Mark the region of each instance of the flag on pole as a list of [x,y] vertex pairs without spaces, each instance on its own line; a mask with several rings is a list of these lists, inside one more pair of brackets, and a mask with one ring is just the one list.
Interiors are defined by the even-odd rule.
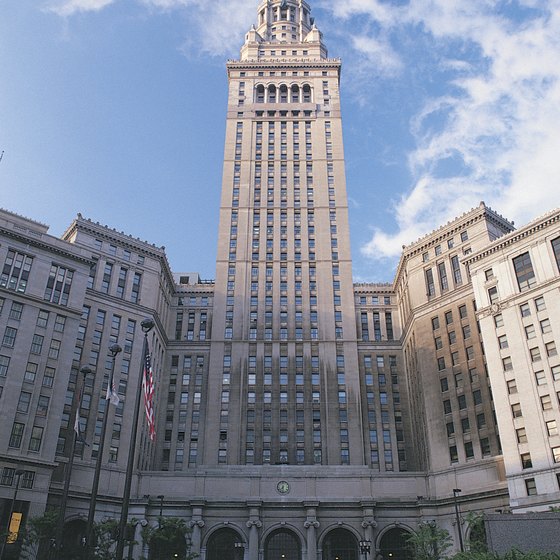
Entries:
[[76,441],[88,446],[81,428],[80,417],[80,410],[82,403],[84,388],[82,384],[80,392],[78,403],[78,407],[76,413],[74,425],[74,429],[76,436]]
[[114,365],[113,365],[108,385],[107,384],[106,400],[109,400],[113,405],[117,406],[120,402],[120,398],[117,392],[114,379]]
[[149,437],[153,442],[155,439],[155,421],[153,403],[154,388],[153,375],[151,363],[151,357],[149,351],[147,339],[144,345],[144,367],[143,371],[142,384],[146,417],[148,426]]

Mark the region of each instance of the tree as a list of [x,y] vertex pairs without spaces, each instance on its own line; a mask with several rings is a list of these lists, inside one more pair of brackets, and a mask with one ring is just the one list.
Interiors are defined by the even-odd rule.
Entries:
[[439,528],[435,522],[422,522],[415,533],[410,534],[407,540],[409,546],[414,560],[442,560],[447,558],[447,551],[452,547],[452,540],[447,530]]
[[483,553],[488,551],[486,533],[484,521],[484,514],[479,512],[469,512],[466,517],[467,522],[470,529],[469,541],[468,542],[469,551],[475,553]]
[[183,519],[172,517],[159,517],[157,527],[145,526],[141,532],[143,541],[148,544],[150,552],[149,557],[150,560],[166,560],[172,558],[179,560],[192,560],[197,556],[191,553],[186,541],[186,537],[191,531]]
[[22,557],[25,558],[41,560],[48,557],[51,544],[51,540],[55,538],[57,525],[60,511],[56,508],[47,510],[44,514],[28,519],[23,530],[23,544]]
[[114,557],[113,550],[115,544],[117,540],[118,525],[118,521],[112,518],[108,518],[94,524],[93,531],[95,545],[94,554],[94,558],[101,560],[110,560]]

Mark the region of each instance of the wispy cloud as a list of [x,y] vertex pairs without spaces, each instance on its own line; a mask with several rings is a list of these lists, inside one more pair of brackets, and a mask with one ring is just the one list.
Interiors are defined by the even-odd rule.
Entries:
[[81,12],[96,12],[116,2],[118,0],[67,0],[63,2],[52,3],[47,6],[47,10],[55,13],[63,17],[68,17]]
[[[136,0],[139,7],[152,11],[153,13],[175,11],[180,15],[184,15],[186,41],[184,45],[184,51],[202,53],[212,56],[222,56],[235,52],[239,47],[240,39],[249,28],[256,15],[256,5],[246,0],[228,0],[228,2],[211,2],[207,0]],[[90,12],[97,12],[117,2],[118,0],[60,0],[48,4],[46,9],[60,16],[67,18],[79,13]]]
[[405,244],[484,200],[507,216],[521,223],[560,203],[558,180],[560,171],[560,95],[560,2],[535,0],[515,3],[453,0],[411,0],[405,8],[371,0],[345,0],[332,5],[334,15],[350,19],[359,16],[360,26],[369,28],[370,41],[363,39],[351,42],[358,55],[362,55],[369,43],[375,56],[379,36],[385,36],[385,45],[392,44],[391,58],[398,73],[417,71],[412,59],[419,53],[407,51],[406,45],[394,39],[409,33],[416,38],[418,50],[430,44],[442,53],[438,71],[446,72],[437,95],[425,95],[420,109],[410,122],[410,130],[416,145],[407,153],[414,184],[394,202],[392,212],[397,229],[392,234],[375,227],[371,240],[361,248],[363,253],[376,259],[398,255]]

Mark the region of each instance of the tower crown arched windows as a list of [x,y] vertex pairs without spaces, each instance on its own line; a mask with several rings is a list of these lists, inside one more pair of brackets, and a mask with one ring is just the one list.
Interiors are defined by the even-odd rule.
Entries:
[[310,84],[305,84],[300,87],[297,83],[290,86],[286,84],[277,85],[273,84],[266,86],[263,84],[257,84],[255,87],[254,99],[256,103],[313,103],[313,89]]

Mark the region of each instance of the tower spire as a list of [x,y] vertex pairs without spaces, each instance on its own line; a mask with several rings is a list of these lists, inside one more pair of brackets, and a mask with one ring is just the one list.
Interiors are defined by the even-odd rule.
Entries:
[[257,9],[257,22],[245,36],[245,42],[241,50],[241,60],[258,60],[263,56],[263,47],[267,46],[284,58],[289,57],[298,45],[302,46],[310,59],[322,59],[327,57],[327,50],[322,40],[322,35],[316,26],[309,6],[304,0],[262,0]]

